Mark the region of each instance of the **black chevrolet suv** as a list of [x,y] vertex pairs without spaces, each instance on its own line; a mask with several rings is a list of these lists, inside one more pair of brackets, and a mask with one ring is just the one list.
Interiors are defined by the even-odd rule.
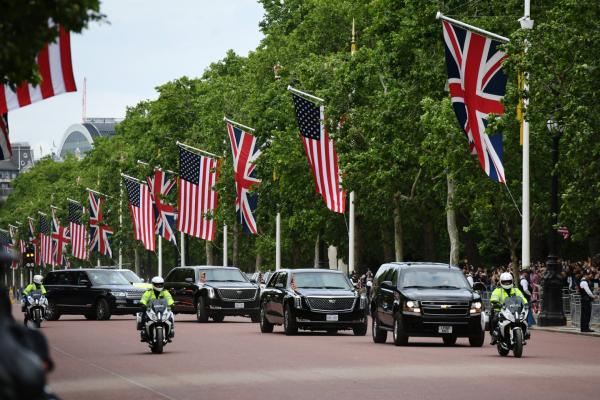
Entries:
[[387,338],[387,332],[392,331],[394,345],[407,345],[410,336],[421,337],[441,337],[445,345],[454,345],[458,337],[468,337],[471,346],[482,347],[485,338],[483,304],[478,293],[474,292],[460,270],[447,264],[429,263],[402,262],[385,264],[380,267],[374,278],[371,301],[372,321],[372,334],[374,343],[384,343]]
[[47,320],[58,320],[62,314],[84,315],[87,320],[107,320],[113,315],[120,315],[135,314],[139,309],[139,301],[145,290],[131,285],[116,269],[74,269],[72,270],[60,270],[49,272],[44,279],[43,283],[47,291],[48,306],[47,311]]
[[165,279],[165,289],[169,290],[175,302],[174,311],[180,313],[196,314],[198,322],[207,322],[210,316],[214,322],[222,322],[226,316],[249,316],[253,322],[258,322],[259,314],[258,301],[259,288],[257,284],[249,280],[245,274],[235,267],[198,266],[187,266],[172,269]]
[[322,330],[332,333],[342,330],[352,329],[355,335],[364,336],[367,331],[367,298],[359,294],[345,275],[338,271],[318,269],[285,269],[274,272],[261,294],[260,313],[260,323],[261,333],[272,333],[274,325],[283,325],[285,334],[292,335],[297,333],[298,329],[309,330]]

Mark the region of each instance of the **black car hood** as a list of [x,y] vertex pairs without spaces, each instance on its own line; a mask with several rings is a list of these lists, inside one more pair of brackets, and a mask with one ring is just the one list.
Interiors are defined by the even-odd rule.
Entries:
[[426,289],[410,288],[401,290],[401,291],[405,297],[412,300],[435,301],[464,301],[479,300],[480,296],[468,289]]
[[343,290],[321,289],[297,289],[296,291],[300,294],[304,296],[325,297],[355,297],[356,295],[354,291],[350,290]]
[[247,289],[251,288],[255,289],[259,287],[257,285],[250,282],[220,282],[210,281],[203,284],[200,284],[200,287],[205,286],[209,286],[213,288],[243,288]]

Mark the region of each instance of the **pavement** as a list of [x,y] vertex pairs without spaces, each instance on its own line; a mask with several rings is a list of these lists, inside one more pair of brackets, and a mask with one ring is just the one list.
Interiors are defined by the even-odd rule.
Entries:
[[145,343],[140,343],[133,316],[115,317],[108,321],[88,321],[78,316],[64,316],[58,321],[45,321],[41,329],[48,337],[56,368],[50,376],[50,386],[64,400],[164,399],[173,400],[197,399],[252,400],[324,399],[365,400],[381,398],[408,399],[538,399],[598,399],[600,391],[600,338],[581,335],[568,335],[539,330],[534,331],[521,359],[499,356],[494,346],[486,344],[481,348],[470,348],[466,339],[459,339],[456,346],[445,347],[440,339],[430,338],[411,339],[407,347],[397,347],[392,344],[390,335],[386,344],[373,344],[370,333],[365,337],[355,337],[349,331],[335,335],[304,333],[291,337],[286,337],[278,326],[272,334],[261,334],[258,325],[245,318],[226,318],[224,323],[197,324],[193,316],[176,315],[176,336],[161,355],[153,355]]

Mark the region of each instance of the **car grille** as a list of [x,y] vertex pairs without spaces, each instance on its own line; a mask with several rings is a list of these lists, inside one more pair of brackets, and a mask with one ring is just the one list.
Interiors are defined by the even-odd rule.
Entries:
[[346,312],[351,311],[354,307],[356,297],[306,297],[306,300],[309,306],[312,311],[325,312],[335,311],[340,312]]
[[244,289],[228,288],[223,289],[218,289],[219,294],[222,299],[226,301],[250,301],[255,299],[256,295],[257,289],[251,288],[253,289]]
[[423,315],[442,316],[463,316],[468,315],[469,311],[469,302],[450,302],[428,301],[422,301],[421,306]]
[[145,292],[145,290],[127,290],[125,291],[126,295],[126,298],[129,299],[141,299],[142,296]]

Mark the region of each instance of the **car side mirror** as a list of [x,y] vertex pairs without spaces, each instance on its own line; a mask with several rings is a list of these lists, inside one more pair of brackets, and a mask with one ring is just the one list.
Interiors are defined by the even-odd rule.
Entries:
[[186,279],[185,277],[185,282],[192,283],[194,282],[193,278],[189,277],[187,277]]
[[250,279],[250,282],[254,284],[258,283],[257,282],[257,280],[255,279]]
[[92,287],[91,286],[91,282],[88,280],[81,280],[79,284],[82,286]]
[[392,282],[390,281],[383,281],[381,285],[382,288],[390,289],[390,290],[394,289],[394,286]]

